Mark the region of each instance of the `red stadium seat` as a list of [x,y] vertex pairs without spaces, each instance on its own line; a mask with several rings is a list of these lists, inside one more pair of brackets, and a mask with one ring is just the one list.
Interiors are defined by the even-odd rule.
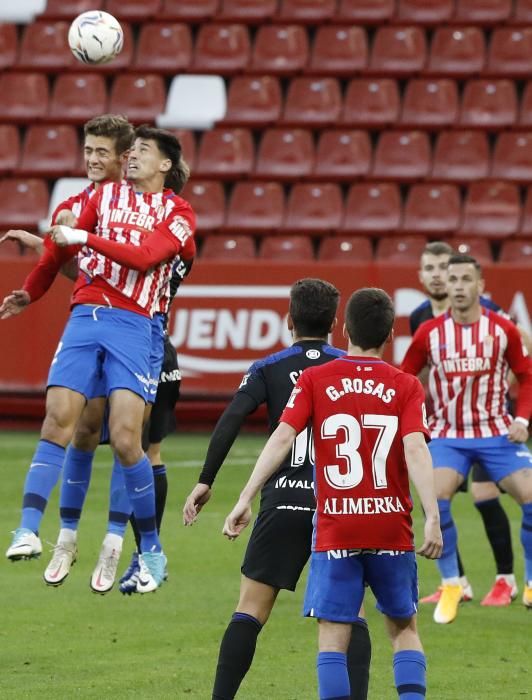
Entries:
[[5,175],[14,171],[17,167],[20,159],[21,149],[20,134],[18,128],[11,124],[0,125],[0,175]]
[[174,74],[188,69],[192,60],[192,38],[191,31],[188,25],[183,23],[170,23],[166,24],[152,23],[141,26],[139,37],[137,41],[135,55],[132,65],[132,70],[141,71]]
[[49,20],[53,19],[58,20],[71,20],[80,14],[84,12],[96,10],[103,10],[105,4],[104,0],[47,0],[45,11],[40,15],[40,19],[44,19]]
[[279,75],[289,75],[300,72],[307,66],[309,55],[309,43],[307,33],[301,25],[271,25],[273,26],[263,25],[258,28],[254,43],[250,70],[256,73]]
[[385,23],[393,17],[395,10],[395,0],[340,0],[335,20],[344,22],[362,25],[368,25]]
[[528,81],[523,91],[521,101],[517,126],[522,127],[530,127],[532,124],[532,81]]
[[532,24],[532,0],[514,0],[514,10],[512,15],[509,20],[509,23],[520,25],[528,25]]
[[217,15],[217,19],[224,21],[231,21],[254,24],[258,25],[272,18],[277,9],[278,0],[222,0],[222,6]]
[[[17,240],[7,240],[0,244],[0,260],[5,261],[11,259],[18,259],[23,254],[23,250],[19,244]],[[4,232],[1,232],[0,237],[2,236]]]
[[501,132],[498,136],[492,159],[491,175],[493,178],[513,181],[525,183],[532,182],[532,133],[505,132]]
[[47,216],[49,194],[46,182],[40,179],[19,179],[11,178],[0,181],[0,229],[20,228],[32,231],[38,230],[39,221]]
[[220,0],[163,0],[162,9],[158,18],[162,20],[186,21],[199,23],[207,21],[216,15],[220,4]]
[[401,197],[397,184],[379,183],[371,184],[363,183],[351,186],[347,196],[344,219],[339,230],[342,234],[351,233],[379,234],[383,232],[395,231],[399,228],[401,219]]
[[380,128],[396,123],[399,117],[400,105],[400,98],[398,86],[395,80],[384,78],[378,79],[353,79],[348,85],[344,101],[344,107],[340,123],[354,127]]
[[373,42],[368,70],[370,72],[387,76],[409,76],[422,71],[425,65],[427,56],[427,47],[425,33],[420,27],[390,27],[384,26],[377,29]]
[[518,236],[532,239],[532,188],[528,187],[524,205],[522,211],[522,215],[519,229],[517,233]]
[[368,57],[368,51],[367,36],[364,28],[357,26],[329,26],[325,25],[317,28],[311,52],[310,61],[306,71],[321,75],[335,75],[349,77],[357,72],[364,71],[367,65]]
[[17,27],[13,24],[0,23],[0,70],[4,70],[12,67],[15,63],[17,57],[18,47]]
[[262,127],[277,122],[281,115],[282,95],[279,80],[272,76],[236,76],[231,81],[228,92],[226,113],[221,123],[226,125]]
[[461,217],[461,205],[459,189],[456,185],[449,185],[427,184],[423,183],[412,186],[409,191],[404,208],[402,226],[403,230],[412,233],[439,234],[453,232],[459,228]]
[[407,127],[414,127],[428,128],[435,127],[440,128],[454,125],[458,117],[459,107],[458,87],[453,80],[446,79],[434,80],[413,80],[408,82],[404,96],[400,123]]
[[404,181],[424,178],[429,174],[431,167],[431,153],[428,135],[420,131],[390,131],[381,133],[375,150],[373,166],[371,174],[373,178],[385,179],[389,178]]
[[511,126],[515,123],[517,116],[517,102],[516,87],[513,81],[507,80],[472,80],[466,83],[463,95],[461,111],[459,121],[461,125],[473,128],[491,128],[498,129]]
[[434,33],[431,44],[429,58],[425,72],[434,75],[461,77],[476,75],[483,70],[486,60],[486,48],[485,35],[479,27],[438,27]]
[[501,28],[495,29],[492,35],[490,45],[486,70],[485,72],[491,75],[508,77],[513,76],[517,78],[530,76],[532,69],[532,27],[525,27],[521,28]]
[[76,127],[64,125],[54,126],[33,125],[29,127],[24,140],[21,160],[18,170],[18,175],[22,176],[45,177],[55,178],[75,174],[80,157],[80,147]]
[[280,0],[280,8],[275,19],[285,22],[292,22],[302,24],[317,24],[331,21],[334,16],[336,8],[336,0]]
[[204,233],[220,229],[223,225],[225,220],[225,196],[222,184],[218,181],[202,181],[194,180],[188,182],[184,189],[182,195],[186,201],[190,203],[196,215],[197,225],[197,232],[200,237]]
[[509,241],[504,241],[501,247],[499,261],[501,263],[515,264],[516,266],[521,267],[524,265],[532,267],[532,242],[513,240]]
[[166,100],[166,91],[163,77],[154,74],[138,75],[122,74],[115,78],[110,94],[109,109],[111,113],[126,114],[129,120],[134,123],[154,122],[156,117],[164,111]]
[[470,185],[465,201],[463,213],[463,220],[460,233],[501,239],[517,233],[521,214],[519,192],[517,185],[501,182],[477,182]]
[[461,254],[472,255],[482,265],[493,263],[493,256],[489,240],[482,238],[471,238],[456,236],[450,242],[456,252]]
[[255,171],[255,175],[262,178],[283,180],[300,179],[311,174],[314,163],[314,146],[311,132],[303,129],[289,129],[273,128],[263,132],[258,151]]
[[206,237],[201,249],[201,260],[220,260],[229,261],[247,260],[255,258],[256,253],[254,240],[251,236],[241,235],[226,235],[214,234]]
[[315,163],[312,176],[323,181],[344,181],[349,182],[365,176],[369,173],[372,155],[370,139],[367,132],[359,130],[343,129],[345,130],[324,130],[320,135],[317,147]]
[[241,128],[216,128],[203,133],[199,147],[195,171],[195,175],[205,178],[233,179],[248,175],[252,171],[254,163],[254,146],[252,136],[249,130]]
[[336,123],[339,118],[342,106],[342,98],[338,80],[334,78],[322,78],[300,77],[292,80],[289,84],[285,105],[280,123],[293,126],[316,127],[322,127]]
[[339,185],[329,184],[307,183],[303,184],[299,183],[293,186],[288,197],[285,220],[282,228],[284,232],[294,234],[299,233],[317,236],[332,232],[339,228],[343,217],[343,207],[342,194]]
[[483,132],[465,131],[445,131],[439,133],[434,152],[433,166],[431,177],[437,180],[446,180],[460,182],[467,182],[487,178],[489,170],[489,147],[487,135]]
[[457,4],[453,20],[458,23],[482,25],[490,25],[500,23],[504,23],[510,16],[512,8],[512,0],[457,0]]
[[31,122],[43,119],[47,115],[49,104],[49,88],[47,76],[42,73],[28,73],[7,72],[0,74],[0,93],[2,97],[0,104],[0,122],[20,123]]
[[[108,112],[108,96],[104,77],[99,74],[92,74],[66,73],[58,76],[55,81],[51,98],[49,118],[56,123],[67,122],[80,124],[90,119],[96,114],[104,114]],[[90,95],[90,100],[87,100],[87,95]]]
[[156,19],[160,12],[162,0],[106,0],[106,11],[122,20],[139,23],[147,21],[151,19]]
[[209,73],[227,75],[243,71],[249,64],[251,49],[251,45],[247,27],[242,24],[202,24],[199,29],[196,39],[191,71],[197,73]]
[[262,233],[276,232],[281,228],[284,218],[284,191],[282,185],[277,182],[239,182],[235,185],[229,201],[225,228],[230,232]]
[[454,0],[398,0],[398,6],[397,10],[396,21],[418,25],[434,25],[447,22],[452,17],[454,9]]
[[376,253],[377,262],[384,263],[411,264],[413,263],[418,264],[421,255],[426,244],[426,239],[419,237],[390,236],[392,237],[384,237],[379,240]]
[[17,67],[32,70],[54,71],[58,72],[75,67],[77,63],[68,45],[67,38],[69,26],[68,22],[37,21],[27,25],[22,37]]
[[370,263],[373,258],[372,248],[370,239],[362,236],[338,236],[334,237],[327,237],[322,240],[318,253],[318,259],[322,262],[343,263],[350,265],[361,263]]
[[183,156],[191,171],[194,172],[197,152],[195,136],[193,131],[188,129],[174,129],[170,131],[179,139]]
[[268,236],[263,239],[259,251],[259,258],[266,260],[274,260],[278,262],[289,262],[296,263],[313,260],[314,256],[313,247],[310,238],[302,236],[286,236]]

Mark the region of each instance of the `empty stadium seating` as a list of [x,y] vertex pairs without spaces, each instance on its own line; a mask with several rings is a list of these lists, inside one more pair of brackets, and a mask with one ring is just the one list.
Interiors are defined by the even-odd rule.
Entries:
[[318,253],[318,260],[330,263],[330,262],[341,263],[349,265],[360,263],[368,263],[372,261],[373,255],[371,243],[370,239],[362,236],[339,236],[337,237],[327,237],[323,239],[320,245]]
[[237,233],[244,232],[256,234],[264,234],[276,232],[281,228],[284,218],[284,192],[282,186],[277,182],[237,182],[234,187],[228,205],[227,217],[225,229]]
[[321,237],[336,230],[340,225],[343,214],[343,205],[341,191],[339,186],[331,183],[322,184],[314,183],[297,183],[292,187],[288,199],[285,218],[282,228],[283,232],[294,234],[298,233]]
[[23,146],[20,164],[17,169],[17,176],[61,177],[76,174],[80,158],[80,147],[76,130],[73,126],[63,125],[54,126],[34,125],[27,130]]
[[168,23],[163,24],[157,23],[146,24],[141,27],[132,64],[132,69],[138,71],[155,72],[173,75],[188,69],[192,61],[192,33],[190,27],[185,23]]
[[[92,73],[83,74],[77,73],[65,73],[58,76],[54,84],[51,97],[48,118],[55,123],[72,123],[81,124],[90,119],[96,114],[103,114],[108,112],[108,95],[104,76]],[[91,100],[86,100],[89,93]]]
[[237,76],[232,79],[229,87],[227,99],[227,108],[222,122],[227,125],[263,127],[267,125],[276,123],[280,118],[282,105],[282,95],[279,80],[272,76]]
[[461,182],[468,182],[486,178],[489,172],[489,145],[487,135],[482,132],[455,130],[457,131],[444,131],[439,133],[434,151],[432,171],[431,175],[434,179]]
[[0,126],[0,175],[5,175],[12,172],[17,168],[20,158],[21,145],[20,140],[20,134],[18,128],[11,124],[4,124]]
[[231,261],[236,261],[250,259],[254,258],[256,253],[255,248],[255,244],[252,237],[244,235],[223,235],[217,234],[207,236],[204,241],[201,248],[201,259],[211,259]]
[[405,205],[402,224],[403,229],[410,233],[437,234],[437,235],[455,231],[459,228],[461,217],[461,208],[460,195],[457,185],[418,184],[410,188]]
[[264,260],[269,260],[279,262],[302,262],[314,260],[314,253],[310,238],[302,236],[288,236],[280,235],[263,238],[259,251],[259,257]]
[[401,218],[401,200],[398,185],[390,183],[376,183],[374,184],[356,184],[351,186],[346,199],[344,219],[339,230],[342,234],[349,233],[380,234],[393,231],[399,229]]
[[227,128],[217,128],[204,133],[199,146],[195,172],[199,177],[230,179],[245,176],[252,172],[254,161],[254,150],[251,132],[247,129],[237,128],[233,129]]
[[469,188],[464,204],[461,232],[468,235],[477,235],[492,238],[501,239],[517,233],[521,213],[518,188],[512,184],[499,181],[497,182],[475,182]]
[[314,147],[311,132],[303,129],[288,129],[274,128],[266,130],[263,134],[258,148],[255,171],[255,176],[270,179],[286,180],[295,179],[307,176],[311,173],[314,163]]
[[41,179],[29,178],[22,179],[11,178],[0,180],[0,229],[18,228],[27,229],[31,231],[37,230],[39,221],[46,216],[49,196],[46,181]]
[[367,131],[348,129],[323,130],[317,145],[315,163],[311,176],[324,181],[344,181],[349,182],[366,176],[370,170],[372,153],[369,135]]

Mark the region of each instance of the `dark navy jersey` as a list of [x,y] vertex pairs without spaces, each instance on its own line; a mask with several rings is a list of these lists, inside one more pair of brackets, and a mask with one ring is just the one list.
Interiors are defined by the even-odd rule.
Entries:
[[[424,322],[434,318],[431,302],[428,298],[418,306],[409,316],[409,322],[411,335],[414,335],[419,326]],[[502,310],[500,306],[487,297],[481,295],[480,300],[481,305],[486,308],[496,312],[506,318],[510,318],[508,314]]]
[[[297,341],[291,347],[271,355],[254,363],[243,378],[237,394],[244,393],[254,401],[257,407],[266,402],[269,422],[270,433],[274,431],[294,387],[300,375],[306,368],[322,364],[344,355],[344,351],[335,348],[319,340]],[[285,459],[278,470],[263,487],[261,494],[261,510],[273,508],[294,508],[315,509],[313,485],[313,445],[309,427],[297,436],[291,451]]]

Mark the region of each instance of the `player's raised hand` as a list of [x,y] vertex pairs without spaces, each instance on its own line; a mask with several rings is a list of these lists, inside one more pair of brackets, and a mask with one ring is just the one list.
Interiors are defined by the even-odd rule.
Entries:
[[63,247],[70,245],[84,245],[87,241],[87,232],[77,229],[73,229],[67,226],[61,225],[55,225],[50,230],[50,236],[52,239],[58,246]]
[[508,441],[515,443],[525,443],[528,439],[529,431],[527,426],[522,422],[515,419],[511,424],[508,429]]
[[250,504],[246,501],[239,501],[238,502],[226,519],[224,525],[222,532],[224,536],[231,540],[236,539],[250,522],[252,513]]
[[43,241],[41,237],[22,230],[10,230],[0,238],[0,244],[4,243],[5,241],[14,240],[19,242],[23,247],[32,249],[41,254],[43,247]]
[[417,549],[416,553],[429,559],[436,559],[441,557],[443,546],[443,542],[442,535],[439,523],[432,520],[426,520],[424,530],[424,541],[421,547]]
[[75,216],[71,210],[64,209],[59,212],[56,217],[55,220],[56,225],[63,225],[68,226],[73,228],[76,226],[77,220]]
[[31,300],[30,295],[24,290],[15,290],[5,297],[0,307],[0,319],[4,320],[20,313],[24,310],[24,308],[30,304]]
[[199,482],[193,489],[186,500],[183,509],[183,522],[185,526],[190,526],[196,521],[198,513],[208,501],[212,495],[212,491],[208,485]]

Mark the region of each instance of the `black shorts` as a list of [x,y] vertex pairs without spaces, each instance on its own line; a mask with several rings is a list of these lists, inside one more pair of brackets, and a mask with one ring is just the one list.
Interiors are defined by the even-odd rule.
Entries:
[[249,540],[241,570],[246,577],[277,589],[285,589],[294,591],[311,551],[313,511],[278,509],[269,509],[258,514]]
[[160,443],[176,427],[175,412],[175,406],[178,400],[180,392],[181,376],[179,369],[176,350],[166,336],[164,344],[164,357],[155,401],[151,413],[150,419],[145,427],[143,435],[143,449],[147,449],[147,445]]

